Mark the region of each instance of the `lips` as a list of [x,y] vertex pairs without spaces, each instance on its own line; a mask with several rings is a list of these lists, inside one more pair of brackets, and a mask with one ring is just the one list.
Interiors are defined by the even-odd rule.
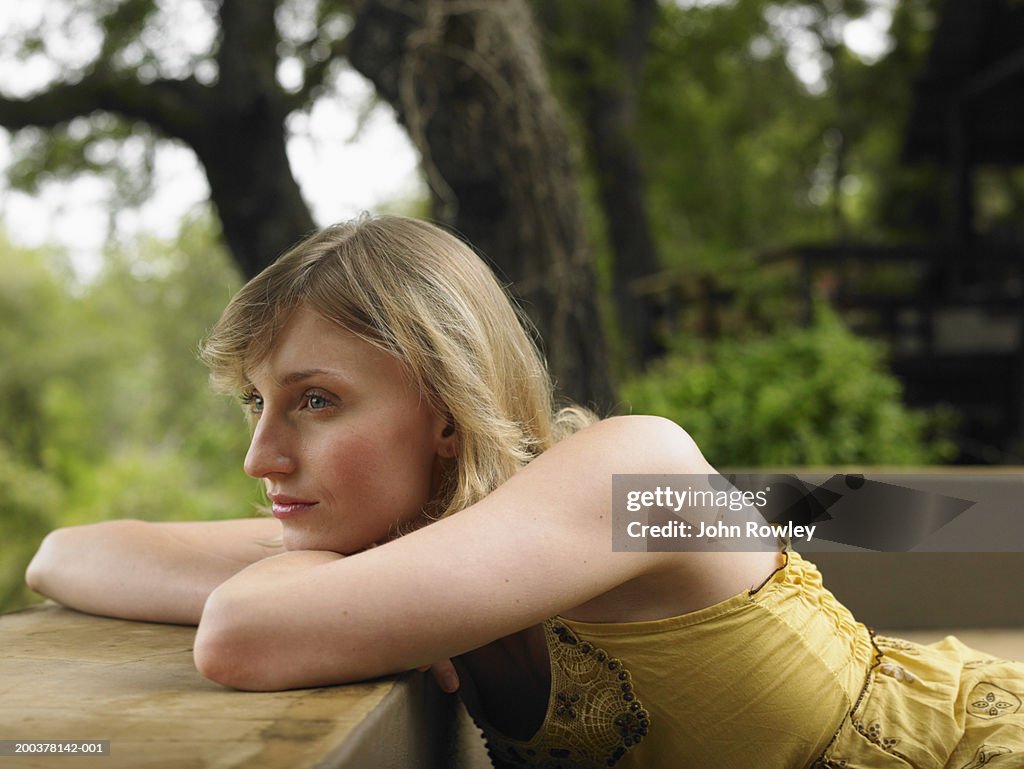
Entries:
[[282,520],[295,517],[303,513],[316,506],[317,502],[315,501],[292,497],[280,494],[269,494],[272,504],[271,510],[274,517]]

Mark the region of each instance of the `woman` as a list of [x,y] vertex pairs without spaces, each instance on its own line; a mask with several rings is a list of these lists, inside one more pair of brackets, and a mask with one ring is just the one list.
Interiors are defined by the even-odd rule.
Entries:
[[[486,737],[496,766],[640,767],[979,766],[1022,756],[1021,716],[1009,706],[1011,666],[954,645],[942,650],[874,639],[823,587],[816,569],[793,552],[612,553],[610,488],[613,474],[708,474],[714,472],[684,430],[665,420],[640,416],[597,421],[580,409],[553,410],[547,370],[499,284],[470,249],[435,226],[408,219],[382,216],[333,227],[309,238],[245,286],[229,305],[203,350],[219,387],[242,395],[254,429],[244,469],[264,482],[273,518],[203,523],[114,522],[60,530],[47,537],[27,573],[32,588],[76,609],[128,618],[198,624],[194,658],[201,673],[228,686],[255,691],[327,685],[431,666],[447,691],[459,689]],[[968,692],[992,704],[996,716],[972,713]],[[989,689],[959,678],[984,667]],[[984,741],[960,741],[980,723]]]

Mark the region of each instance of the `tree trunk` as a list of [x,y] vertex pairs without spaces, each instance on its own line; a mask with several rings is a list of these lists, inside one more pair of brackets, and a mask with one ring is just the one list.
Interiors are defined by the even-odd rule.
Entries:
[[622,353],[626,365],[636,365],[654,355],[648,320],[643,317],[641,303],[630,286],[638,278],[655,272],[661,267],[648,215],[646,176],[636,138],[638,102],[650,41],[650,34],[658,12],[657,0],[626,0],[594,6],[588,3],[554,3],[538,0],[537,8],[545,28],[565,39],[583,42],[552,50],[558,66],[572,75],[572,84],[567,97],[581,120],[581,131],[596,181],[598,195],[612,253],[612,292],[623,338]]
[[451,225],[490,260],[502,278],[512,281],[515,293],[542,334],[559,393],[606,410],[614,403],[605,339],[597,304],[596,280],[583,226],[576,161],[545,73],[532,20],[525,0],[480,1],[466,0],[366,0],[358,5],[349,50],[351,63],[374,83],[379,93],[393,105],[421,153],[437,218]]
[[209,128],[193,146],[203,163],[229,248],[247,277],[251,277],[314,228],[313,219],[292,173],[286,153],[285,121],[292,107],[287,101],[276,79],[279,37],[275,22],[276,0],[222,0],[219,12],[222,35],[217,55],[219,74]]
[[315,228],[314,222],[292,173],[285,151],[286,141],[283,121],[262,120],[258,117],[261,107],[253,104],[252,120],[232,113],[212,114],[208,118],[215,129],[194,147],[202,164],[211,189],[211,199],[217,210],[224,238],[233,257],[246,278],[252,277]]

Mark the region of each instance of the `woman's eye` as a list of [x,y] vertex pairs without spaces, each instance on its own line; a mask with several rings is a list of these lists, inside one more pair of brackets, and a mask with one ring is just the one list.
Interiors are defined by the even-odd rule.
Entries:
[[264,405],[263,397],[254,391],[250,391],[243,394],[241,399],[244,406],[249,412],[255,414],[262,413]]
[[306,402],[309,409],[314,411],[323,410],[330,407],[332,405],[329,399],[320,394],[315,393],[311,393],[306,395]]

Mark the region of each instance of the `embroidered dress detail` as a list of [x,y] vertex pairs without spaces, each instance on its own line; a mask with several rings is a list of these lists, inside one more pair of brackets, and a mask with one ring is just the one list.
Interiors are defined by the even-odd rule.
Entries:
[[630,748],[641,742],[648,732],[650,718],[634,690],[630,673],[622,663],[591,643],[581,639],[563,623],[555,619],[546,621],[543,626],[550,660],[551,684],[548,710],[544,722],[531,740],[525,741],[508,738],[489,726],[478,714],[473,714],[485,737],[489,754],[496,769],[594,769],[614,766]]
[[1005,757],[1014,752],[1010,749],[1003,746],[982,744],[978,749],[970,763],[963,766],[962,769],[981,769],[984,767],[995,766],[996,764],[1009,768],[1011,765],[1010,761],[996,761],[1001,757]]
[[967,712],[976,717],[988,719],[1016,713],[1020,711],[1022,702],[1018,696],[990,682],[984,681],[974,687],[969,694]]

